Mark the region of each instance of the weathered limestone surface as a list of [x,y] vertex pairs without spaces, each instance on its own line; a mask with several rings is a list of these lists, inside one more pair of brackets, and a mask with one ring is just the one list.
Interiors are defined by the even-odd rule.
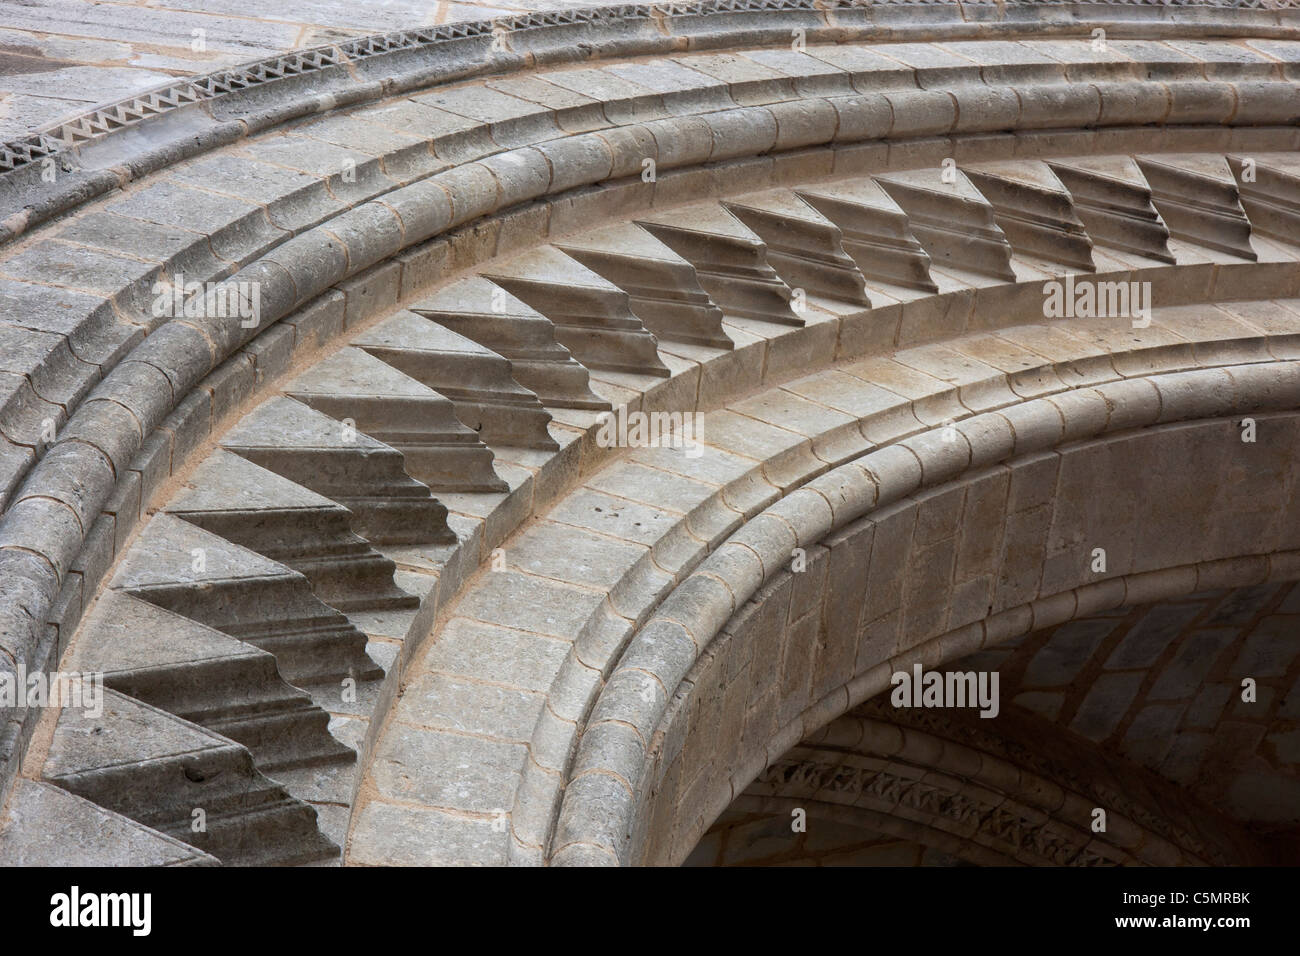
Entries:
[[[174,862],[169,834],[226,863],[358,862],[679,863],[736,794],[798,742],[885,687],[888,669],[919,659],[934,665],[1102,610],[1297,577],[1294,451],[1300,186],[1295,12],[1194,4],[1197,16],[1137,2],[1085,12],[1108,30],[1104,50],[1079,33],[1078,8],[1010,4],[968,22],[961,4],[937,4],[924,24],[908,4],[819,8],[795,2],[710,16],[684,6],[653,26],[633,7],[605,20],[580,12],[524,18],[496,54],[482,25],[378,39],[328,51],[262,69],[258,82],[208,77],[209,88],[85,123],[68,148],[39,139],[1,156],[0,567],[0,676],[65,668],[103,671],[109,689],[105,714],[44,712],[52,749],[17,772],[42,708],[5,710],[0,749],[11,815],[21,792],[27,820],[100,812],[46,795],[43,779],[126,819],[121,857]],[[1067,731],[1117,745],[1140,764],[1177,728],[1170,705],[1154,701],[1127,724],[1107,724],[1139,678],[1126,667],[1100,676]],[[1233,739],[1264,761],[1289,747],[1294,675],[1260,643],[1248,668],[1268,677],[1269,714]],[[609,428],[643,413],[691,415],[686,446],[657,448]],[[1222,829],[1269,818],[1269,776],[1251,767]],[[1195,685],[1201,656],[1152,680]],[[594,60],[573,65],[573,36],[595,30]],[[199,804],[217,819],[202,842],[187,827]],[[45,184],[38,173],[48,155],[76,164]]]

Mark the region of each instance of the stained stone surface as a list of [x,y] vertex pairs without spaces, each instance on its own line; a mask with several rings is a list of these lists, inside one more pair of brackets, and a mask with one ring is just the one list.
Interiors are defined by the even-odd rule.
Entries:
[[[12,708],[0,720],[0,860],[35,860],[28,828],[64,818],[116,835],[105,859],[238,864],[612,864],[761,861],[1074,865],[1278,862],[1296,849],[1296,601],[1300,295],[1294,17],[1284,10],[1126,3],[1124,32],[1102,51],[1071,32],[1107,11],[1008,3],[967,22],[955,4],[817,5],[792,0],[701,16],[692,8],[510,19],[506,48],[494,51],[483,24],[354,42],[229,74],[161,92],[0,156],[0,679],[56,667],[104,673],[105,710]],[[917,663],[1000,671],[1005,695],[999,720],[880,711],[890,672]],[[814,796],[834,829],[776,848],[764,820]],[[321,38],[287,8],[268,35],[276,49]],[[151,37],[230,15],[209,5],[178,18],[158,7]],[[1107,840],[1089,837],[1078,811],[1103,800],[1119,822]],[[104,12],[72,3],[55,11],[89,29]],[[216,820],[202,840],[187,827],[196,806]],[[78,859],[61,838],[40,859]],[[790,25],[810,30],[804,50],[789,49]],[[106,38],[97,64],[129,41]]]
[[[501,13],[564,8],[571,3],[534,0],[523,7],[492,3],[409,0],[362,5],[334,0],[289,0],[251,19],[245,6],[225,0],[173,0],[136,11],[123,4],[109,9],[76,0],[42,0],[38,4],[10,5],[0,17],[8,65],[0,90],[4,95],[0,139],[10,139],[107,100],[145,91],[179,75],[201,72],[342,37],[495,16]],[[198,29],[202,31],[203,49],[195,49]]]

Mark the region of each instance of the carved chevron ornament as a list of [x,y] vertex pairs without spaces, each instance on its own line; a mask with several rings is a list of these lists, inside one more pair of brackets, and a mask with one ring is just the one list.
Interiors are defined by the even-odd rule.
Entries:
[[[1275,2],[886,3],[729,0],[536,12],[343,39],[192,75],[23,133],[0,148],[0,863],[7,865],[645,865],[839,862],[1065,866],[1269,865],[1300,860],[1300,757],[1296,744],[1300,567],[1300,10]],[[1001,677],[988,720],[890,707],[890,674],[946,668]],[[17,676],[93,675],[96,699],[19,695]],[[826,835],[786,834],[792,811],[805,810]]]

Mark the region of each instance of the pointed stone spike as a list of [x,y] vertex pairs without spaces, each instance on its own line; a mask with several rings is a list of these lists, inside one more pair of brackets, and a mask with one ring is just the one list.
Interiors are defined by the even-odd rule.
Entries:
[[730,350],[735,346],[722,327],[723,312],[711,300],[700,284],[692,265],[646,231],[633,223],[616,223],[583,234],[557,245],[568,255],[629,294],[631,309],[659,340],[682,342]]
[[403,311],[358,336],[354,344],[453,401],[458,418],[487,444],[553,450],[559,447],[546,428],[551,418],[533,392],[520,386],[513,378],[509,360],[451,330],[410,311]]
[[801,328],[805,323],[790,308],[792,292],[767,261],[765,243],[718,203],[709,203],[639,220],[638,224],[695,267],[700,284],[725,314]]
[[1012,248],[995,220],[992,206],[958,169],[950,169],[952,182],[943,182],[943,171],[936,169],[917,170],[878,176],[876,180],[909,216],[911,229],[937,268],[946,266],[1008,282],[1016,280],[1011,264]]
[[0,867],[219,866],[219,859],[51,784],[19,777],[16,781],[4,815],[0,820]]
[[352,529],[375,544],[451,543],[456,539],[446,522],[447,509],[432,496],[428,488],[406,475],[400,452],[292,399],[275,397],[255,409],[224,437],[221,446],[342,505],[354,514]]
[[105,686],[206,728],[250,748],[259,769],[267,771],[355,760],[355,753],[334,739],[328,731],[329,715],[302,692],[282,680],[272,655],[206,626],[123,592],[106,590],[80,628],[69,659],[69,668],[85,673],[103,673]]
[[316,596],[339,611],[386,610],[418,607],[418,599],[397,588],[393,580],[395,564],[375,551],[368,542],[351,531],[352,514],[342,506],[231,452],[219,449],[191,476],[187,489],[180,492],[166,510],[227,539],[284,564],[307,577]]
[[1251,226],[1241,205],[1237,185],[1226,159],[1222,156],[1162,154],[1157,156],[1137,156],[1136,160],[1152,191],[1153,202],[1174,238],[1251,261],[1256,261],[1257,255],[1250,243]]
[[658,355],[656,340],[631,310],[628,294],[555,247],[542,247],[494,268],[486,277],[555,323],[555,337],[587,368],[667,377],[671,374]]
[[549,407],[607,410],[612,405],[591,391],[589,373],[557,340],[555,324],[497,285],[482,277],[472,277],[455,283],[411,305],[411,311],[474,341],[509,360],[512,377]]
[[[110,690],[104,690],[101,715],[78,707],[64,707],[58,719],[43,770],[44,779],[74,794],[213,855],[227,865],[287,865],[337,857],[340,849],[319,832],[315,810],[258,771],[247,748],[194,724]],[[205,826],[202,832],[193,827],[195,809],[203,810]]]
[[120,566],[110,585],[177,614],[187,616],[274,655],[281,675],[295,686],[337,681],[349,676],[361,681],[381,677],[384,673],[366,654],[367,639],[347,618],[315,597],[306,578],[292,569],[164,512],[150,520]]
[[907,216],[876,182],[866,179],[846,184],[812,187],[796,190],[797,194],[841,229],[841,245],[866,277],[887,283],[937,293],[938,287],[929,276],[930,258],[910,230]]
[[724,207],[765,242],[768,262],[790,287],[804,289],[808,293],[856,305],[871,306],[865,290],[865,278],[841,245],[842,236],[839,228],[790,190],[777,190],[745,198],[739,201],[723,203]]
[[289,383],[285,394],[338,421],[353,420],[358,430],[402,453],[407,474],[438,492],[502,492],[509,486],[493,470],[493,454],[477,434],[457,419],[453,402],[362,349],[350,346],[329,356]]
[[1016,251],[1023,255],[1058,263],[1074,270],[1093,272],[1092,243],[1075,211],[1070,194],[1046,163],[1034,159],[1012,162],[994,162],[962,167],[962,171],[993,207],[995,221]]
[[1151,190],[1135,161],[1129,156],[1079,157],[1048,163],[1072,197],[1077,214],[1096,245],[1172,264],[1176,261],[1168,247],[1169,231],[1151,201]]
[[1294,245],[1300,245],[1300,157],[1293,153],[1260,153],[1249,156],[1229,156],[1228,161],[1239,187],[1241,204],[1249,218],[1253,232]]

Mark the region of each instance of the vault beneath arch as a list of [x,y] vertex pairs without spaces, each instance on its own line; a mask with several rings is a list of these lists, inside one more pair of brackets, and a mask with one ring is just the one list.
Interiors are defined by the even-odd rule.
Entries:
[[[693,865],[1057,865],[1284,864],[1293,859],[1300,833],[1295,801],[1297,752],[1293,740],[1296,714],[1295,583],[1222,589],[1094,614],[1035,632],[945,665],[944,672],[998,672],[1004,710],[991,720],[969,710],[896,707],[888,690],[847,713],[782,755],[735,799],[687,859]],[[1246,694],[1242,674],[1257,684]],[[1099,831],[1097,809],[1107,812]]]

